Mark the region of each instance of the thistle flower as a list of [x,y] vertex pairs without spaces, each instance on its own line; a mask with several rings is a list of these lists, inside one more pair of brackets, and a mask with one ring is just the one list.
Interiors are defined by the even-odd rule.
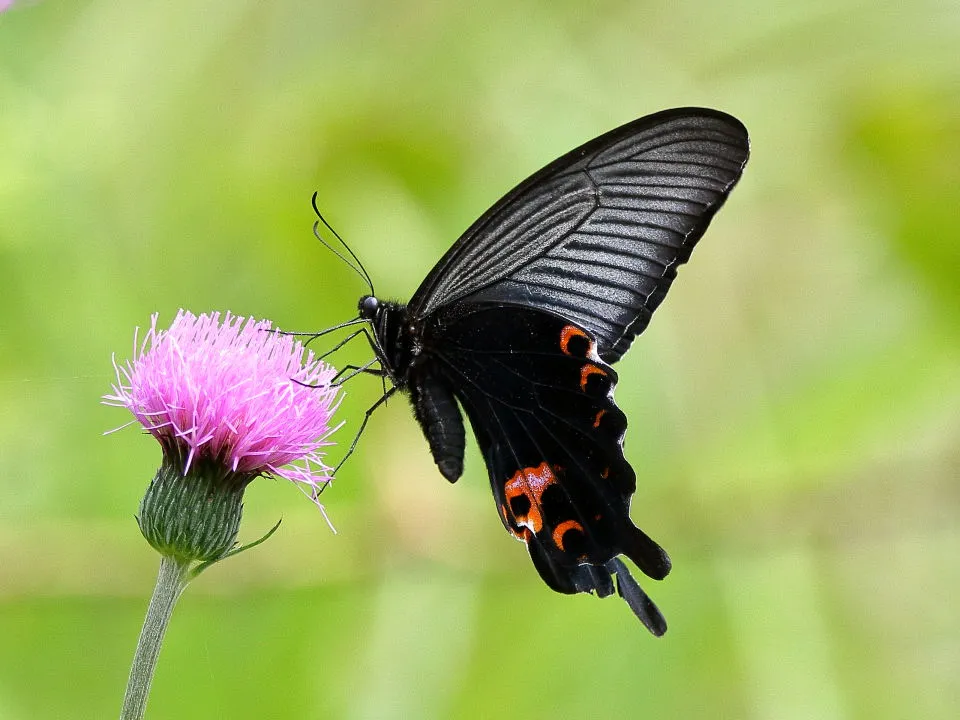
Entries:
[[317,496],[330,479],[322,450],[331,431],[330,419],[340,401],[339,389],[330,385],[335,373],[291,336],[271,332],[271,323],[216,313],[196,316],[181,309],[168,330],[159,330],[155,314],[141,344],[135,336],[132,359],[121,365],[114,360],[116,378],[112,393],[104,396],[104,403],[127,408],[144,429],[158,440],[163,450],[162,464],[144,496],[137,519],[142,534],[162,556],[160,573],[135,656],[121,718],[141,718],[162,638],[174,604],[187,583],[210,565],[262,542],[278,527],[257,541],[236,549],[244,488],[259,475],[286,478],[305,491],[323,512]]
[[[271,332],[271,323],[216,313],[197,317],[181,309],[168,330],[158,330],[156,314],[142,343],[134,342],[133,358],[121,366],[114,360],[116,376],[112,394],[103,396],[104,403],[127,408],[141,425],[161,443],[164,461],[153,485],[203,486],[220,494],[235,496],[237,515],[234,531],[239,523],[239,501],[246,486],[260,474],[289,479],[306,492],[327,517],[317,495],[330,480],[322,451],[330,431],[330,419],[339,402],[338,389],[329,385],[336,371],[318,360],[291,336]],[[182,519],[155,516],[157,499],[148,490],[138,520],[146,537],[160,552],[171,551],[188,557],[197,547],[172,547],[173,534],[184,531]],[[201,560],[212,560],[218,548],[203,547]],[[178,507],[178,512],[195,513],[193,509]],[[156,528],[157,522],[173,526]]]
[[243,487],[259,475],[287,478],[305,490],[318,505],[317,496],[330,479],[322,450],[330,433],[330,419],[339,402],[337,389],[328,386],[336,371],[318,360],[291,336],[271,332],[271,323],[226,314],[222,321],[219,313],[198,316],[181,309],[168,330],[158,330],[156,314],[142,343],[134,339],[133,358],[120,366],[114,358],[116,377],[112,394],[104,395],[103,403],[127,408],[144,428],[161,443],[165,464],[176,467],[184,477],[202,472],[215,474],[222,483]]

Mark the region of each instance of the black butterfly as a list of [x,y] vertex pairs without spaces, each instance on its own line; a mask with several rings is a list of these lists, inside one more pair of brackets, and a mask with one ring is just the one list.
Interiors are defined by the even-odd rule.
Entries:
[[371,293],[359,301],[360,320],[371,324],[376,358],[393,385],[367,414],[398,389],[407,391],[438,468],[451,483],[461,477],[466,435],[459,406],[466,412],[484,458],[501,519],[509,532],[526,544],[535,567],[548,586],[561,593],[591,592],[605,598],[616,590],[652,634],[663,635],[667,622],[618,557],[625,554],[650,578],[663,579],[672,567],[666,552],[632,523],[628,511],[636,477],[622,451],[627,419],[612,398],[618,377],[613,368],[664,298],[676,274],[741,175],[749,154],[748,135],[740,121],[716,110],[687,108],[655,113],[608,132],[561,157],[517,186],[480,217],[437,263],[407,305],[381,301]]

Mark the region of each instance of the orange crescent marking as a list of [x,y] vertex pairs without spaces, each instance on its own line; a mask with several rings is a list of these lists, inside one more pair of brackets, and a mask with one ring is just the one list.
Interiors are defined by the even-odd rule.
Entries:
[[586,387],[590,376],[593,375],[598,374],[604,377],[608,377],[608,373],[595,365],[585,364],[581,370],[581,376],[580,385],[582,390],[586,393]]
[[[587,334],[577,327],[570,325],[566,325],[561,331],[560,346],[561,350],[564,354],[571,355],[567,345],[573,337],[585,337],[592,346],[592,342]],[[589,353],[589,345],[588,347],[588,355]]]
[[601,421],[602,417],[608,412],[604,409],[597,412],[593,425],[594,428],[599,428]]
[[610,468],[608,467],[601,472],[601,477],[606,480],[609,476],[610,472]]
[[561,551],[565,551],[563,544],[563,537],[566,532],[570,530],[574,530],[583,533],[583,528],[581,524],[573,520],[567,520],[557,525],[553,532],[553,540],[555,544]]

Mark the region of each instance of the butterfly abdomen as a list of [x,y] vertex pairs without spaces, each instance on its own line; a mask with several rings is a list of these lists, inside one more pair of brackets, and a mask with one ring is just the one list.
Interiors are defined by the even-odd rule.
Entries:
[[452,483],[457,481],[463,472],[463,467],[465,444],[465,431],[461,413],[451,390],[443,380],[431,372],[429,368],[418,368],[415,381],[410,382],[410,392],[416,418],[424,433],[437,466],[445,478]]

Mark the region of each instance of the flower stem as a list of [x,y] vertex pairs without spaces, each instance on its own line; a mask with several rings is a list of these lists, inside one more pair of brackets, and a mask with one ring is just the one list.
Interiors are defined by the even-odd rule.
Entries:
[[164,635],[178,597],[189,582],[188,561],[164,555],[161,559],[160,568],[156,586],[148,607],[147,613],[138,642],[129,677],[120,717],[123,720],[139,720],[143,717],[152,680]]

